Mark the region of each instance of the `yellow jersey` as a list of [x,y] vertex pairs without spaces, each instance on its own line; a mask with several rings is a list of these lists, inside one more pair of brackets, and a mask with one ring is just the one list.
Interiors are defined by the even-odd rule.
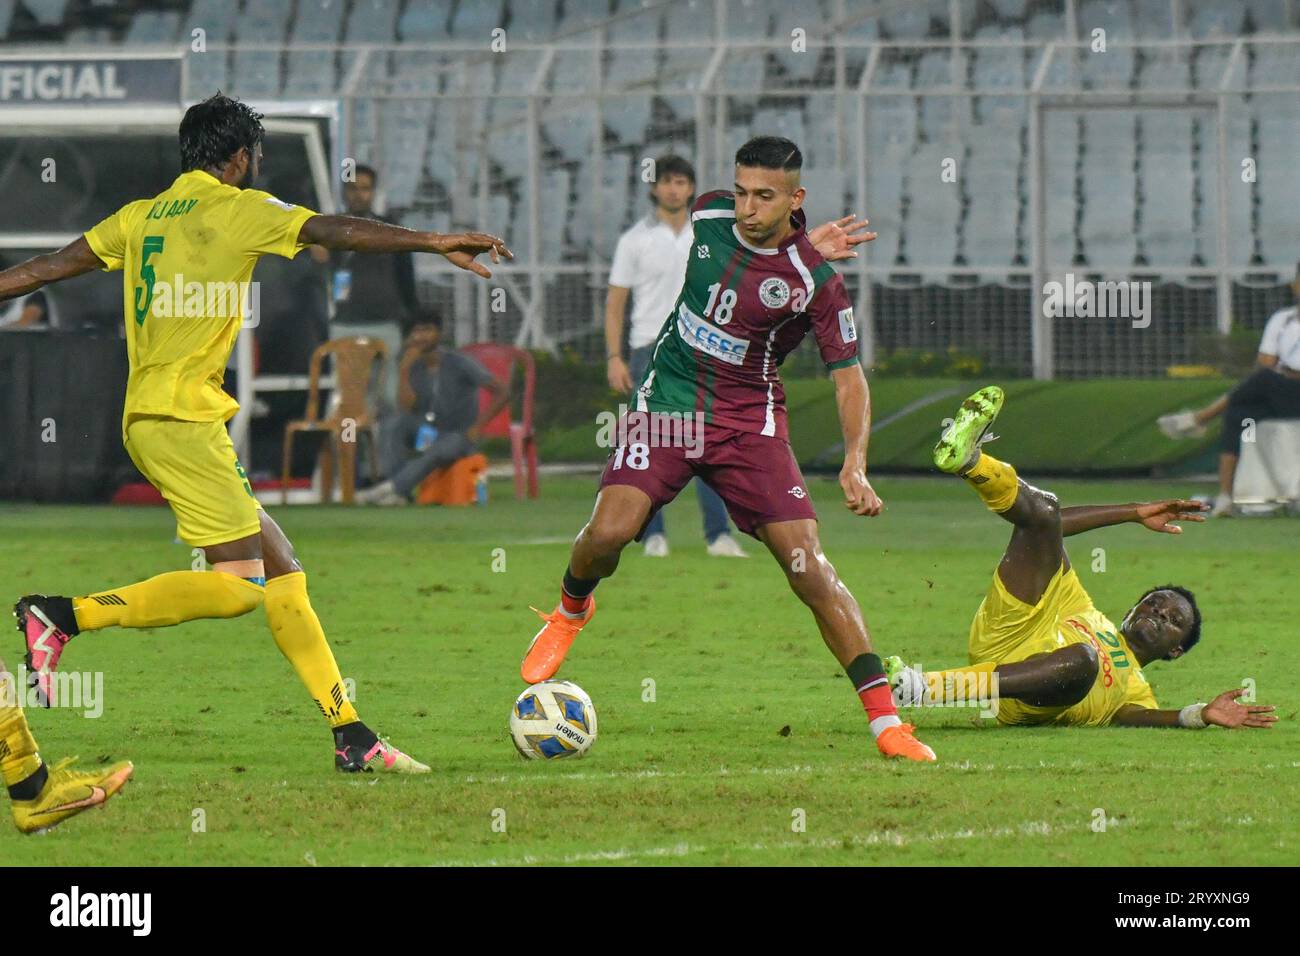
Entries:
[[1110,723],[1116,712],[1130,704],[1152,709],[1157,707],[1157,702],[1137,660],[1118,628],[1089,602],[1087,606],[1062,615],[1058,637],[1058,647],[1080,642],[1091,644],[1096,652],[1099,666],[1097,676],[1088,694],[1083,700],[1068,708],[1056,718],[1056,722],[1076,726],[1101,726]]
[[244,318],[253,270],[260,256],[271,253],[292,259],[306,245],[297,241],[302,225],[317,212],[282,202],[266,192],[226,185],[205,171],[193,170],[180,174],[167,190],[152,198],[129,203],[85,233],[85,239],[109,271],[123,271],[123,299],[129,369],[122,430],[137,416],[160,416],[194,422],[226,421],[238,411],[238,403],[223,390],[224,371]]

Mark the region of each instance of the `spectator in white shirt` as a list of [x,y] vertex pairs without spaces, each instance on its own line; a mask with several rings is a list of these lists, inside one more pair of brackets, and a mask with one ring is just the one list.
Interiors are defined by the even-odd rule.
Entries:
[[[655,208],[619,238],[611,266],[605,317],[608,381],[613,390],[629,394],[648,368],[656,337],[681,291],[693,235],[688,213],[695,193],[695,174],[692,165],[682,157],[669,154],[655,160],[655,180],[649,192]],[[725,504],[715,491],[702,481],[695,481],[709,555],[745,558],[746,554],[730,534]],[[667,556],[669,550],[662,510],[656,513],[644,531],[645,555],[658,557]],[[632,305],[628,362],[622,356],[624,315],[630,292]]]
[[[1203,434],[1205,425],[1220,414],[1224,416],[1221,452],[1219,462],[1219,491],[1212,514],[1223,517],[1232,513],[1233,480],[1239,456],[1245,420],[1300,418],[1300,316],[1295,305],[1278,311],[1269,319],[1262,337],[1257,358],[1258,368],[1231,391],[1199,411],[1185,411],[1161,417],[1158,421],[1160,428],[1171,438],[1198,437]],[[1300,303],[1300,263],[1291,288],[1294,297]]]

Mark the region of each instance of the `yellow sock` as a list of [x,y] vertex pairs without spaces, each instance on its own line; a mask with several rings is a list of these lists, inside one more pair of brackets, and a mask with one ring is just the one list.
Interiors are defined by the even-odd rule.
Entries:
[[927,686],[926,706],[968,704],[974,701],[985,700],[991,697],[992,675],[997,665],[990,662],[924,673]]
[[267,619],[277,646],[293,667],[331,726],[336,727],[359,720],[356,711],[346,694],[340,673],[319,621],[309,601],[305,572],[295,572],[273,578],[267,582],[265,605]]
[[1015,468],[1011,465],[994,458],[986,452],[981,452],[974,466],[962,476],[978,493],[988,508],[996,513],[1004,512],[1013,506],[1017,498],[1019,481]]
[[73,599],[73,607],[79,629],[84,631],[116,626],[141,628],[167,626],[202,618],[227,618],[239,616],[257,607],[263,600],[263,587],[244,579],[221,571],[177,571],[162,574],[138,583]]
[[0,679],[0,777],[6,787],[12,787],[28,779],[41,768],[42,762],[25,716],[18,703],[20,691],[12,674],[5,672]]

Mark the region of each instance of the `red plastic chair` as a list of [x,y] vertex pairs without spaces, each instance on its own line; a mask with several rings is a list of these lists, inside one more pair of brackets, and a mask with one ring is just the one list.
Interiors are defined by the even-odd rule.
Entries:
[[[464,347],[459,350],[478,361],[497,379],[508,386],[512,379],[516,365],[521,365],[523,370],[524,388],[520,421],[512,421],[509,404],[483,427],[482,434],[486,437],[509,437],[514,468],[516,498],[522,500],[525,496],[525,470],[526,474],[527,498],[537,498],[539,494],[537,450],[533,425],[533,416],[535,381],[535,367],[533,357],[528,351],[507,345],[492,343],[476,343]],[[480,392],[480,411],[485,410],[491,402],[487,392]]]

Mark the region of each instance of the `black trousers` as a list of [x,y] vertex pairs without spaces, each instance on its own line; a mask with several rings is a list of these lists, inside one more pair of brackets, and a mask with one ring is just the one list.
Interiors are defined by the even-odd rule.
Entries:
[[1221,450],[1225,453],[1239,456],[1245,419],[1255,420],[1300,418],[1300,380],[1290,378],[1270,368],[1259,368],[1232,390],[1224,416]]

